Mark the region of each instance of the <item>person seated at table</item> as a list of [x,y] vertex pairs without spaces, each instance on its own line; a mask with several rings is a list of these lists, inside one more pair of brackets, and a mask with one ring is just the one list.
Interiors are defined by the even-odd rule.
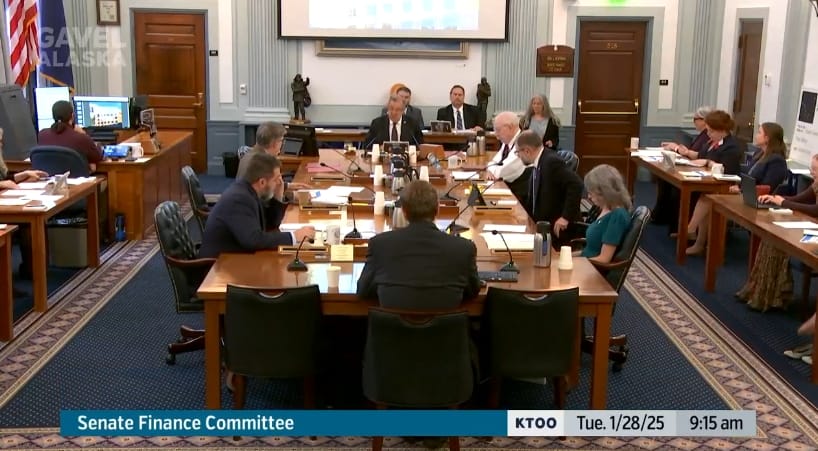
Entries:
[[[280,161],[276,157],[256,151],[244,157],[250,159],[245,173],[227,188],[209,214],[206,224],[199,253],[199,258],[213,258],[224,252],[249,253],[266,249],[275,249],[282,245],[298,244],[306,237],[312,239],[315,235],[315,229],[311,227],[303,227],[293,232],[268,231],[264,212],[264,204],[273,198],[282,201],[284,192]],[[278,228],[286,205],[279,201],[282,210],[278,216],[279,223],[271,224],[272,228]]]
[[[651,212],[651,222],[660,225],[666,224],[670,226],[671,232],[675,234],[678,223],[678,218],[680,199],[680,191],[667,182],[658,178],[656,203]],[[699,158],[699,154],[704,155],[709,145],[709,139],[704,119],[714,109],[709,106],[701,106],[693,113],[693,125],[698,133],[689,147],[673,142],[663,142],[662,145],[665,149],[673,151],[690,160],[695,160]],[[695,205],[695,198],[691,205]]]
[[401,192],[400,196],[403,213],[409,223],[407,227],[379,234],[369,240],[366,261],[357,284],[357,295],[365,299],[378,299],[381,306],[408,310],[431,311],[456,308],[463,300],[476,297],[481,285],[477,271],[475,244],[470,240],[446,234],[437,227],[434,221],[438,211],[438,192],[429,182],[417,180],[409,183]]
[[[411,97],[412,93],[410,89],[404,85],[400,85],[394,93],[395,94],[402,99],[405,107],[402,115],[412,118],[422,129],[424,125],[423,115],[421,110],[411,105]],[[388,104],[382,108],[381,115],[387,115]]]
[[523,130],[531,130],[541,137],[544,146],[550,149],[556,149],[559,143],[559,131],[560,123],[559,119],[553,112],[547,98],[544,94],[536,94],[531,99],[527,110],[520,122],[520,128]]
[[502,179],[517,198],[521,204],[525,205],[529,190],[529,182],[531,169],[527,169],[518,156],[516,150],[517,140],[521,133],[519,126],[519,118],[515,112],[505,111],[497,114],[494,120],[494,129],[500,148],[489,162],[486,172],[487,177],[491,180]]
[[409,142],[409,144],[418,146],[423,143],[423,136],[421,126],[415,120],[408,116],[404,115],[405,106],[403,100],[397,95],[391,95],[387,107],[387,114],[384,116],[379,116],[372,120],[367,134],[364,140],[365,145],[364,148],[371,148],[373,144],[380,144],[386,141],[402,141]]
[[544,147],[541,138],[532,130],[521,132],[516,142],[516,152],[522,164],[534,166],[530,176],[529,191],[525,208],[531,218],[535,221],[550,221],[556,248],[576,237],[576,228],[572,224],[580,219],[580,205],[584,183],[577,174],[568,167],[555,151]]
[[626,188],[623,178],[617,169],[607,164],[603,164],[594,167],[584,176],[584,184],[589,198],[593,204],[600,208],[600,212],[596,219],[586,230],[585,239],[586,243],[581,255],[593,261],[601,263],[610,263],[629,228],[631,220],[631,215],[630,211],[632,207],[631,197]]
[[[771,308],[784,308],[792,297],[793,287],[793,279],[789,264],[789,256],[766,242],[762,241],[758,248],[752,269],[744,286],[736,293],[736,297],[755,310],[765,311]],[[815,181],[808,187],[794,196],[783,196],[771,194],[762,195],[757,198],[761,202],[769,202],[781,207],[786,208],[806,214],[818,219],[818,153],[811,157],[810,168],[810,173]]]
[[[287,130],[282,124],[270,121],[259,124],[256,134],[256,144],[240,159],[237,171],[237,178],[241,178],[249,163],[249,159],[243,158],[254,152],[261,153],[265,153],[277,157],[280,155]],[[305,189],[311,188],[311,186],[305,183],[295,182],[284,183],[285,191]]]
[[54,103],[52,107],[52,115],[55,122],[50,127],[40,131],[38,135],[38,144],[43,145],[60,146],[72,149],[85,156],[89,164],[89,168],[92,173],[96,170],[96,164],[103,160],[103,153],[100,147],[87,135],[83,129],[75,124],[75,119],[73,106],[69,101],[61,100]]
[[[14,173],[10,172],[7,167],[3,158],[3,141],[4,131],[0,127],[0,191],[7,189],[15,189],[19,188],[18,183],[31,182],[35,182],[49,175],[43,171],[37,170],[27,170]],[[19,224],[17,233],[13,236],[20,246],[21,256],[21,262],[18,272],[18,276],[23,279],[31,279],[32,271],[32,253],[30,231],[28,225],[24,224]],[[16,290],[13,290],[15,295],[24,294]]]
[[[717,110],[708,114],[705,118],[705,124],[710,141],[710,145],[704,155],[699,155],[699,159],[691,160],[694,165],[711,168],[716,164],[722,164],[724,174],[731,175],[739,175],[741,168],[741,163],[743,159],[743,152],[736,138],[730,132],[735,128],[735,124],[729,114],[721,110]],[[687,255],[699,255],[704,252],[707,241],[710,207],[709,201],[699,198],[688,226],[687,232],[689,237],[695,236],[695,243],[685,251]]]
[[464,130],[470,130],[477,131],[481,130],[486,121],[481,111],[477,106],[465,103],[465,89],[460,85],[454,85],[450,90],[450,105],[438,109],[436,117],[438,121],[447,121],[451,123],[453,131]]

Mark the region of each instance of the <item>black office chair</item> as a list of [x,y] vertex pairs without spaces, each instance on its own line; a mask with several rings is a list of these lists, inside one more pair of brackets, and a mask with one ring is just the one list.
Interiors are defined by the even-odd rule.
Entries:
[[315,285],[295,288],[253,288],[228,285],[224,321],[223,355],[226,368],[234,374],[234,409],[244,408],[246,389],[246,377],[289,379],[300,378],[304,380],[304,408],[311,409],[315,407],[314,380],[318,358],[318,342],[322,313],[319,287]]
[[[369,319],[363,366],[363,388],[365,396],[381,409],[391,406],[406,408],[455,408],[470,399],[474,385],[474,378],[471,362],[468,330],[469,324],[466,312],[414,312],[377,308],[370,308]],[[372,450],[382,450],[383,437],[373,437]],[[453,450],[459,450],[459,438],[449,437],[449,447]]]
[[[618,247],[610,263],[600,263],[592,261],[593,265],[603,274],[614,289],[619,293],[625,281],[630,267],[635,257],[645,227],[650,219],[650,210],[644,206],[638,206],[631,212],[631,222],[622,242]],[[613,363],[612,370],[619,372],[626,361],[629,351],[627,335],[623,334],[611,337],[610,344],[609,358]],[[593,350],[593,337],[585,334],[582,344],[582,351],[590,354]],[[584,238],[572,240],[572,245],[583,244]],[[617,304],[613,304],[614,311]]]
[[[57,146],[34,146],[30,152],[30,158],[32,169],[40,170],[45,172],[52,176],[69,172],[71,178],[80,177],[86,177],[90,175],[90,169],[88,161],[86,157],[75,150],[67,147]],[[80,222],[79,217],[87,214],[87,204],[85,199],[78,201],[59,215],[60,219],[69,216],[78,218],[75,222]]]
[[486,361],[484,366],[492,377],[492,383],[489,404],[491,408],[498,408],[502,378],[554,378],[554,398],[558,409],[564,409],[567,392],[567,377],[571,371],[571,364],[576,351],[579,319],[578,300],[578,288],[544,291],[520,291],[489,287],[484,306],[481,329]]
[[200,230],[202,237],[203,235],[206,221],[213,203],[209,203],[202,189],[201,184],[194,170],[190,166],[186,165],[181,170],[183,183]]
[[[180,207],[175,201],[165,201],[156,207],[154,214],[154,224],[160,247],[173,287],[177,313],[202,312],[203,304],[196,296],[196,292],[216,259],[209,258],[197,258],[197,245],[191,240],[186,222],[182,216]],[[168,345],[167,350],[166,363],[171,365],[175,363],[177,354],[195,351],[204,349],[204,330],[193,329],[186,326],[180,326],[180,339]]]
[[568,150],[558,150],[557,154],[565,163],[572,171],[576,172],[578,168],[579,161],[579,157],[573,152]]

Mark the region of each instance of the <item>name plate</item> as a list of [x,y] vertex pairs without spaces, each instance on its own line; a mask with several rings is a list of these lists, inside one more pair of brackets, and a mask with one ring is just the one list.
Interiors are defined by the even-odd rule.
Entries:
[[574,49],[570,47],[562,45],[548,45],[537,48],[536,69],[536,77],[573,77],[574,65]]
[[330,260],[334,262],[352,262],[354,259],[354,246],[350,244],[341,244],[339,245],[331,245],[330,250]]

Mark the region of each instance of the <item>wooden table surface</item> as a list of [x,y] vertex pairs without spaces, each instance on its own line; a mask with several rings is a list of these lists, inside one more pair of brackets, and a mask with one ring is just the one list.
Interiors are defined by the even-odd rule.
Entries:
[[[365,316],[373,303],[360,300],[356,297],[357,280],[363,267],[363,258],[357,258],[355,262],[332,263],[342,268],[339,288],[328,288],[326,278],[327,257],[318,254],[303,255],[311,271],[303,273],[287,272],[286,265],[293,257],[273,251],[266,251],[253,254],[225,254],[221,255],[198,290],[198,296],[205,302],[206,332],[206,408],[220,408],[220,374],[219,319],[223,312],[227,284],[266,287],[286,287],[317,284],[321,287],[323,312],[328,315]],[[556,256],[552,268],[537,268],[533,266],[531,253],[515,253],[514,258],[521,271],[518,283],[492,283],[488,285],[524,290],[558,289],[578,286],[580,290],[580,315],[595,318],[594,334],[596,338],[593,359],[590,407],[597,409],[605,408],[608,366],[608,347],[612,306],[619,295],[586,259],[575,257],[572,271],[556,270]],[[478,269],[483,270],[497,270],[509,260],[507,252],[491,252],[480,234],[485,223],[525,224],[529,233],[534,230],[534,224],[518,203],[511,213],[500,216],[475,214],[468,209],[457,222],[467,225],[471,228],[460,236],[474,240],[478,253]],[[380,232],[389,229],[389,216],[374,216],[372,206],[355,207],[358,230]],[[337,222],[339,217],[326,212],[305,211],[294,205],[286,212],[283,224],[306,223],[314,220],[325,221],[331,218]],[[481,314],[485,288],[478,297],[465,303],[464,307],[473,315]],[[335,152],[321,149],[321,161],[334,165],[343,163],[343,156]],[[309,180],[305,159],[294,180]],[[471,166],[484,166],[489,157],[474,157],[466,163]],[[443,227],[450,222],[457,210],[449,210],[447,217],[439,217],[438,224]],[[452,192],[461,198],[461,205],[465,205],[465,193],[458,189]],[[579,357],[577,353],[574,378],[578,375]],[[346,184],[337,181],[320,184],[324,186]],[[446,184],[437,187],[442,192],[454,185]],[[372,193],[366,190],[360,194],[365,198],[371,197]],[[371,187],[382,191],[385,187]],[[348,224],[353,218],[348,214]]]

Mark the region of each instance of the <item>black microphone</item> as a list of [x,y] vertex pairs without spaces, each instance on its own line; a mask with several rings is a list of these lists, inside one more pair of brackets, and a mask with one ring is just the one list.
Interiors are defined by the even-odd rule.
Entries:
[[[468,229],[468,228],[456,224],[456,220],[466,211],[470,208],[476,204],[469,202],[467,206],[460,210],[450,224],[446,227],[445,231],[451,234],[458,234]],[[484,188],[488,189],[496,183],[503,180],[501,179],[496,179]],[[477,190],[477,187],[472,188]]]
[[470,181],[482,172],[493,166],[503,166],[503,162],[501,161],[499,162],[491,163],[484,167],[484,168],[477,171],[466,179],[457,182],[444,194],[439,199],[447,199],[452,200],[459,201],[459,199],[452,196],[450,193],[455,189],[464,183]]
[[[323,162],[318,163],[321,167],[325,167],[330,169],[344,176],[345,178],[352,179],[352,176],[338,169]],[[363,188],[373,193],[373,199],[375,195],[376,194],[374,190],[365,185],[359,185]]]
[[513,256],[509,247],[508,246],[503,234],[503,233],[497,230],[492,230],[492,234],[500,236],[509,255],[509,261],[504,266],[500,268],[500,272],[512,272],[519,273],[520,271],[513,260]]
[[315,242],[311,237],[305,236],[301,241],[298,247],[294,258],[287,266],[287,271],[307,271],[308,269],[306,264],[299,258],[299,254],[302,247],[305,241],[309,241],[311,243]]
[[350,195],[348,198],[349,208],[352,213],[353,227],[352,231],[345,235],[345,238],[350,239],[361,239],[362,237],[361,233],[358,231],[355,217],[354,208],[352,205],[352,199]]

